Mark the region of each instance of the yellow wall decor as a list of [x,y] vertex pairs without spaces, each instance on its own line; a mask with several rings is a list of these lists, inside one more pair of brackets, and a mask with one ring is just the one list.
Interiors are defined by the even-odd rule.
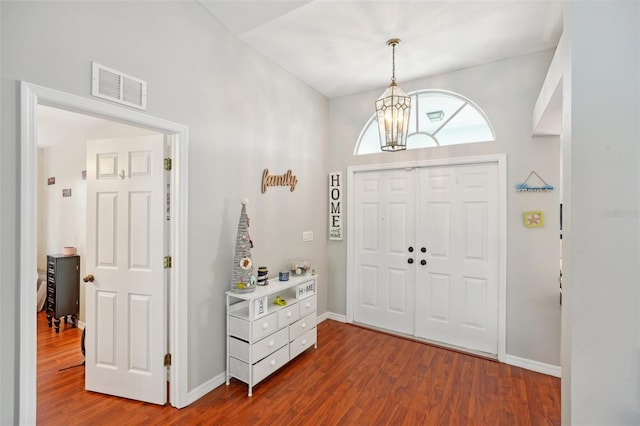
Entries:
[[524,225],[525,227],[530,228],[544,227],[544,213],[541,211],[529,211],[523,213]]

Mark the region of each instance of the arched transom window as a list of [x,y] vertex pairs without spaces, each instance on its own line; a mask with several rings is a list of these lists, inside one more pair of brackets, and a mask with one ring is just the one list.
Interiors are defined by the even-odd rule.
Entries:
[[[456,93],[437,90],[423,90],[410,94],[411,100],[410,121],[407,142],[407,149],[414,149],[480,142],[494,141],[495,137],[491,124],[482,110],[470,100]],[[381,152],[377,127],[374,113],[361,132],[354,151],[354,155],[361,155]]]

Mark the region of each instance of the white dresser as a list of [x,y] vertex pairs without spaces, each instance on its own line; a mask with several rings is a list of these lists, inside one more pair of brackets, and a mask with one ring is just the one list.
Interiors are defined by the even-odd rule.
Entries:
[[[292,276],[288,282],[270,278],[268,286],[258,286],[253,293],[241,293],[226,291],[227,327],[226,385],[233,376],[248,384],[248,396],[252,396],[252,388],[261,381],[307,349],[312,346],[317,347],[316,321],[317,297],[317,275]],[[282,306],[273,303],[278,297],[287,301],[286,305]]]

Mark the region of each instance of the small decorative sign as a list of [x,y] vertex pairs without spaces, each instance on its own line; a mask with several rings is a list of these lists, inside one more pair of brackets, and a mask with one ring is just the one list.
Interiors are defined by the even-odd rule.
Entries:
[[62,189],[62,196],[65,197],[71,197],[72,192],[71,188],[64,188],[66,189]]
[[[554,187],[546,182],[536,171],[531,171],[527,178],[526,178],[524,182],[516,184],[515,187],[518,192],[549,192],[554,190]],[[528,182],[533,175],[538,179],[539,183],[536,185],[532,185]]]
[[81,176],[82,180],[86,180],[87,176],[87,172],[86,170],[82,170],[81,172]]
[[264,194],[269,186],[289,186],[291,192],[293,192],[298,182],[297,177],[293,174],[290,168],[285,174],[281,175],[270,175],[268,169],[264,169],[262,179],[261,192]]
[[254,315],[256,319],[266,315],[268,313],[267,308],[268,310],[268,298],[269,297],[265,296],[257,299],[253,302],[255,303],[254,308],[255,315]]
[[342,172],[333,172],[329,174],[329,240],[342,240],[343,238],[342,209],[341,211],[342,203]]
[[55,183],[55,177],[49,177],[47,180],[47,184],[50,185],[54,185]]
[[527,212],[524,212],[523,216],[524,222],[524,226],[528,228],[533,228],[544,227],[544,213],[541,211],[531,211]]
[[309,281],[311,282],[306,282],[301,284],[297,286],[296,293],[296,298],[299,299],[303,299],[312,295],[315,294],[315,281]]

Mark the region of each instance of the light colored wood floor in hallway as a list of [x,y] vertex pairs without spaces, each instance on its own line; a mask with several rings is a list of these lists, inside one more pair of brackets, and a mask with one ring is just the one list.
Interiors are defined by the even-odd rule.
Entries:
[[60,334],[48,328],[45,313],[38,313],[38,379],[37,424],[43,425],[374,425],[560,425],[560,379],[499,363],[329,320],[318,325],[318,349],[311,349],[256,386],[252,398],[247,397],[245,384],[233,379],[229,386],[222,385],[184,409],[153,405],[84,391],[84,366],[61,370],[82,363],[83,359],[80,349],[81,330],[62,324]]

